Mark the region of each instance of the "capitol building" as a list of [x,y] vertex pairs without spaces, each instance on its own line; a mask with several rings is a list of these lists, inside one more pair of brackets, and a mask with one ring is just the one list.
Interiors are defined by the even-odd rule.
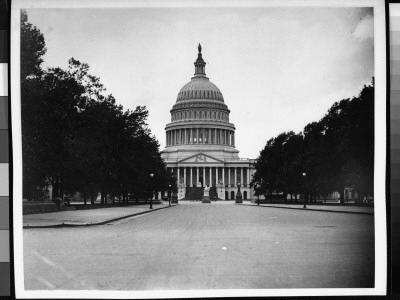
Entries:
[[250,187],[250,182],[254,171],[254,159],[239,158],[239,152],[235,146],[235,125],[231,123],[229,117],[230,111],[219,88],[206,77],[205,68],[206,64],[202,57],[201,48],[199,43],[197,59],[194,63],[196,71],[190,81],[182,87],[177,96],[176,102],[170,111],[171,115],[171,122],[166,125],[166,148],[162,151],[162,155],[169,171],[173,173],[178,182],[178,199],[201,200],[202,191],[205,186],[210,187],[210,197],[219,200],[235,200],[239,186],[243,199],[254,199],[254,192]]

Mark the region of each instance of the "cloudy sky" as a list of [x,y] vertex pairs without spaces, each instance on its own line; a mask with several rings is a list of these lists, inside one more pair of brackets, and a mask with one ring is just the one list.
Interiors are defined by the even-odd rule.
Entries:
[[150,113],[148,124],[161,145],[161,151],[165,146],[165,126],[170,120],[170,111],[182,86],[193,76],[198,42],[203,46],[203,57],[206,62],[206,73],[210,80],[219,87],[231,112],[229,121],[236,125],[236,146],[242,158],[256,158],[268,139],[284,131],[301,131],[307,123],[320,120],[334,102],[357,95],[364,85],[370,83],[374,72],[374,17],[372,8],[308,7],[219,7],[181,8],[131,8],[27,9],[28,18],[44,35],[48,51],[44,58],[44,67],[66,67],[68,59],[72,57],[89,64],[92,74],[99,77],[107,89],[125,109],[133,109],[139,105],[146,105]]

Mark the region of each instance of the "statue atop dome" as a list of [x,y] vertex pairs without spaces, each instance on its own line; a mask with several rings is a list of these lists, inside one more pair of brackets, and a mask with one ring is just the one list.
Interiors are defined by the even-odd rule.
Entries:
[[206,64],[203,59],[201,51],[202,49],[200,42],[198,46],[198,51],[199,51],[197,59],[194,64],[195,66],[195,77],[205,77],[205,66]]

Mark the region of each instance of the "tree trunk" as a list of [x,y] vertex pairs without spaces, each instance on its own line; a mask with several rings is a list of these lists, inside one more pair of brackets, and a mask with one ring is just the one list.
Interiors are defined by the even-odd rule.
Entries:
[[59,186],[60,194],[59,196],[62,200],[64,196],[64,194],[63,179],[62,181],[60,177],[59,182]]
[[87,205],[87,196],[86,192],[83,193],[84,201],[84,205]]
[[90,193],[91,205],[94,205],[95,199],[94,192],[92,189]]
[[52,191],[52,199],[56,199],[55,198],[60,196],[59,193],[59,181],[57,177],[53,177],[52,184],[53,188]]
[[344,196],[344,188],[343,188],[341,193],[340,194],[340,202],[343,206],[345,204],[344,199],[345,201]]

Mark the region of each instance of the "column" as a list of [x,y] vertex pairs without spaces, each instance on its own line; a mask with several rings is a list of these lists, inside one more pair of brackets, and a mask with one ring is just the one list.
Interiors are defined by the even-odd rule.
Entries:
[[234,185],[238,184],[237,183],[237,169],[235,166],[234,171]]
[[235,146],[235,134],[236,133],[232,132],[232,139],[233,143],[232,141],[232,146]]
[[218,183],[218,167],[216,167],[216,183],[218,186],[219,181]]
[[199,182],[199,167],[197,167],[197,174],[196,181],[196,185],[197,187],[197,183]]
[[203,186],[207,185],[206,184],[205,168],[206,167],[203,167]]
[[246,168],[247,170],[247,179],[246,182],[247,180],[247,185],[251,184],[250,183],[250,168]]
[[217,129],[215,129],[214,142],[216,145],[217,143]]
[[186,176],[186,167],[184,167],[184,184],[186,187],[186,181],[187,183]]
[[211,188],[212,184],[212,168],[210,165],[209,170],[209,185]]
[[196,143],[199,143],[199,130],[197,127],[196,132],[197,132],[196,135]]
[[193,186],[193,176],[192,167],[190,167],[190,186]]
[[177,181],[179,185],[180,182],[180,168],[178,165],[177,170]]
[[227,169],[228,173],[228,185],[229,187],[231,183],[230,176],[231,171],[230,173],[231,168],[229,168]]
[[211,132],[211,128],[208,129],[208,134],[207,143],[210,144],[211,144],[211,140],[212,136]]
[[225,185],[225,179],[224,174],[225,176],[224,171],[225,167],[223,165],[222,170],[222,184]]
[[241,167],[241,181],[240,182],[243,187],[243,167]]
[[226,130],[223,130],[222,133],[223,135],[222,144],[224,144],[225,146],[226,142]]

